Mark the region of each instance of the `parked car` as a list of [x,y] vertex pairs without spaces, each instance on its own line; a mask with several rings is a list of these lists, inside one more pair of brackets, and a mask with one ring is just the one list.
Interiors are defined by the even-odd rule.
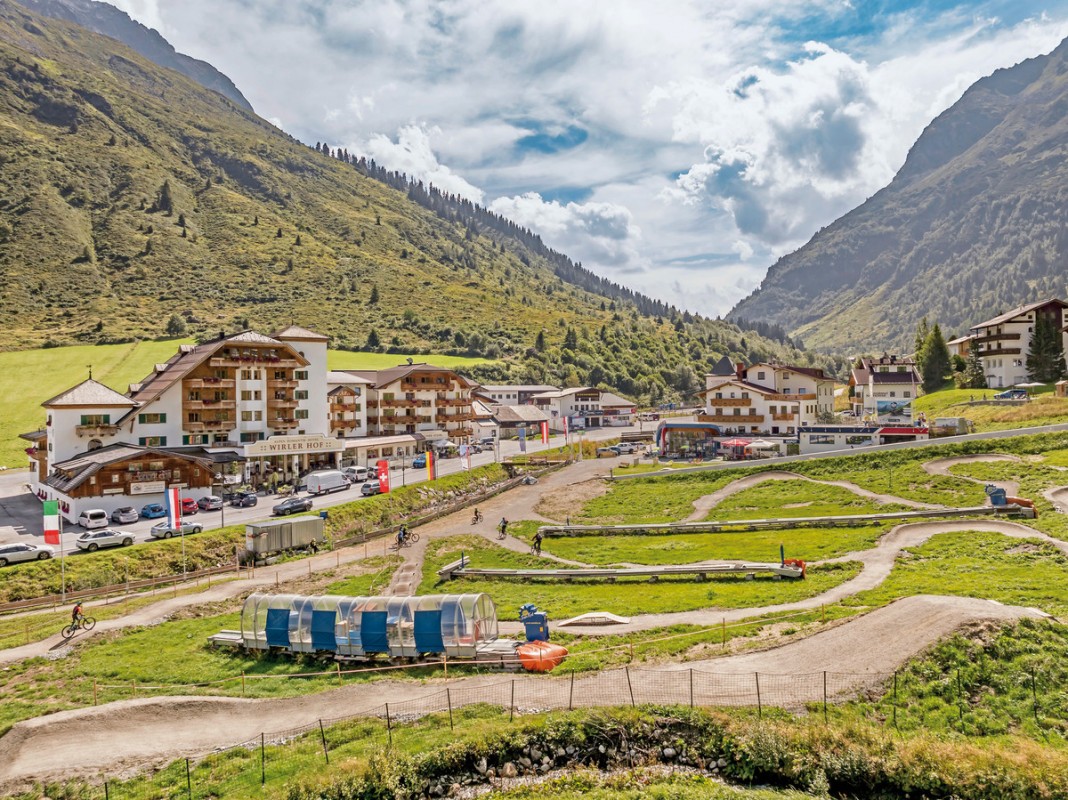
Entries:
[[632,454],[638,451],[638,446],[631,442],[622,442],[615,446],[615,448],[620,455]]
[[80,549],[92,552],[104,547],[131,546],[134,542],[134,537],[131,533],[109,528],[101,530],[83,533],[76,540],[76,546]]
[[202,531],[202,526],[198,524],[184,522],[177,526],[172,526],[167,522],[161,522],[153,526],[150,530],[149,535],[153,538],[161,538],[166,539],[176,535],[182,535],[195,534]]
[[138,521],[140,514],[132,505],[127,507],[121,507],[113,511],[111,515],[111,521],[117,524],[130,524]]
[[308,492],[316,495],[349,489],[350,481],[338,470],[322,470],[309,473],[305,478],[305,484]]
[[147,519],[155,519],[165,517],[167,516],[167,510],[162,504],[155,503],[151,504],[146,504],[141,510],[141,516]]
[[45,560],[53,557],[55,552],[52,547],[45,545],[40,545],[18,543],[14,544],[0,545],[0,566],[5,566],[9,564],[26,561]]
[[1029,397],[1028,392],[1024,389],[1009,389],[1009,390],[994,394],[994,399],[1009,400],[1025,400]]
[[495,441],[493,437],[484,437],[478,442],[482,447],[492,449]]
[[193,515],[199,512],[199,508],[197,501],[194,498],[186,497],[181,499],[181,511],[183,515]]
[[425,468],[427,463],[427,458],[425,453],[420,453],[413,458],[411,466],[414,468]]
[[361,494],[364,496],[369,496],[376,495],[381,493],[381,487],[379,479],[375,479],[365,482],[361,487]]
[[197,502],[197,504],[200,510],[204,511],[221,510],[224,504],[222,498],[208,495],[200,498]]
[[236,494],[231,502],[232,506],[241,508],[244,507],[252,507],[257,505],[258,498],[255,492],[242,492]]
[[619,452],[613,447],[601,447],[596,449],[596,458],[609,457],[614,457],[619,455]]
[[367,481],[370,475],[370,471],[367,467],[359,466],[351,466],[342,468],[341,473],[352,483]]
[[291,497],[276,505],[272,509],[272,514],[276,516],[282,516],[311,510],[313,506],[313,502],[311,498]]
[[93,529],[106,527],[108,523],[109,519],[107,512],[101,509],[85,509],[79,515],[78,520],[78,524],[87,529]]

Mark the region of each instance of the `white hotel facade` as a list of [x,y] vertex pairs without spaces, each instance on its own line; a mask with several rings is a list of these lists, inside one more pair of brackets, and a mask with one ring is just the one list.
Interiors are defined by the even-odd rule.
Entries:
[[40,498],[60,501],[61,514],[71,522],[86,508],[114,508],[162,501],[164,489],[178,486],[186,497],[208,496],[222,482],[248,481],[259,485],[293,481],[310,469],[414,455],[430,440],[446,438],[460,443],[472,440],[471,392],[476,385],[450,370],[425,364],[409,364],[382,371],[327,371],[327,337],[293,325],[271,336],[248,331],[181,348],[174,356],[123,395],[90,378],[42,404],[46,413],[44,429],[22,435],[34,445],[27,449],[34,475],[33,488]]

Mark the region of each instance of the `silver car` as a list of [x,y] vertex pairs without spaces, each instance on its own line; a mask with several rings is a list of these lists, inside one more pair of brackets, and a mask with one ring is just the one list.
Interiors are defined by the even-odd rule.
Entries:
[[53,557],[55,553],[54,549],[47,545],[40,545],[17,543],[0,545],[0,566],[5,566],[11,563],[39,560],[45,560]]
[[128,506],[119,508],[115,510],[111,513],[111,521],[117,524],[129,524],[138,522],[140,515],[137,509]]
[[166,539],[176,535],[182,535],[195,534],[201,532],[203,528],[198,524],[183,522],[177,527],[172,526],[167,522],[162,522],[153,526],[150,530],[150,537],[160,539]]
[[134,542],[133,534],[115,529],[106,528],[98,531],[92,531],[81,534],[76,540],[76,546],[80,549],[92,552],[105,547],[114,547],[131,546]]

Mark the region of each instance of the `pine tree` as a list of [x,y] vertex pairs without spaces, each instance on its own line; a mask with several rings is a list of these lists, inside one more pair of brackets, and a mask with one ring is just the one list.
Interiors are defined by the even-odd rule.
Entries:
[[160,189],[156,204],[157,209],[169,216],[173,210],[173,202],[172,191],[168,180],[166,180]]
[[369,301],[369,305],[376,305],[379,301],[379,292],[376,285],[372,285]]
[[923,357],[921,371],[924,392],[934,392],[941,387],[946,376],[950,371],[950,358],[948,348],[941,332],[940,326],[936,323],[929,331],[928,335],[922,346]]
[[380,345],[380,340],[378,335],[373,328],[368,335],[366,347],[370,350],[376,350]]
[[578,346],[577,334],[573,328],[569,327],[565,335],[563,346],[565,349],[576,350]]
[[537,334],[534,345],[535,350],[539,352],[544,352],[546,345],[544,334],[544,331],[539,331]]
[[960,388],[966,388],[983,389],[987,388],[987,383],[979,353],[976,348],[972,348],[969,352],[968,356],[965,362],[966,365],[958,384]]
[[186,325],[183,319],[176,314],[172,314],[166,325],[166,333],[170,336],[183,336],[186,332]]
[[1027,374],[1032,381],[1047,383],[1059,380],[1065,374],[1065,362],[1062,337],[1057,327],[1047,315],[1037,314],[1029,351],[1026,360]]

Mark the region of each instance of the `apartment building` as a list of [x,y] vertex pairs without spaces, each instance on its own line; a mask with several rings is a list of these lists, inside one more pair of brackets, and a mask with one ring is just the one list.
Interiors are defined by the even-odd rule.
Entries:
[[833,411],[833,381],[819,369],[798,367],[764,362],[747,367],[742,364],[734,365],[733,375],[728,372],[730,362],[722,359],[706,378],[705,412],[697,417],[699,421],[719,425],[727,434],[795,435],[801,427],[816,423],[820,417]]
[[919,395],[922,379],[914,360],[908,356],[884,354],[879,357],[863,357],[852,367],[849,384],[853,389],[851,406],[855,416],[882,423],[902,423],[910,421],[912,417],[911,403]]
[[971,347],[978,353],[989,388],[1001,388],[1028,382],[1026,361],[1031,348],[1031,342],[1037,320],[1044,317],[1057,330],[1061,331],[1062,345],[1068,348],[1068,303],[1059,299],[1052,298],[1019,307],[971,327],[972,337]]

